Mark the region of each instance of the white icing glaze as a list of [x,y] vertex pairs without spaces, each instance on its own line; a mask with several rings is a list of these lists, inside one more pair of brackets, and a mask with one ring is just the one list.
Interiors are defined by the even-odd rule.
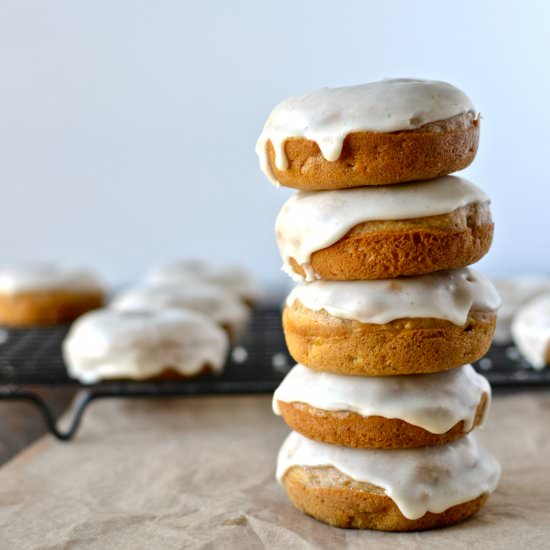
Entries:
[[514,342],[520,351],[534,368],[541,369],[546,366],[546,356],[550,343],[550,293],[535,298],[530,302],[519,310],[513,319],[512,324],[512,333]]
[[196,312],[184,310],[168,310],[144,312],[124,312],[102,309],[84,315],[73,324],[63,344],[63,353],[70,375],[85,383],[93,383],[103,379],[129,378],[134,379],[151,378],[169,367],[185,376],[197,375],[207,364],[215,371],[222,370],[228,346],[227,334],[210,319]]
[[481,189],[465,179],[454,176],[445,176],[440,178],[420,182],[386,186],[366,187],[350,189],[312,192],[297,192],[284,204],[277,218],[275,227],[278,246],[284,263],[283,270],[296,280],[303,280],[301,276],[294,271],[290,263],[290,257],[303,267],[306,273],[306,280],[314,280],[316,276],[309,263],[313,253],[334,244],[355,226],[365,222],[374,221],[401,220],[447,214],[457,209],[473,203],[489,203],[489,198]]
[[103,292],[103,287],[97,276],[89,270],[67,267],[50,263],[40,263],[36,262],[0,269],[0,293],[15,294],[23,292],[57,291],[96,292]]
[[317,311],[323,310],[335,317],[354,320],[364,323],[384,324],[397,319],[408,318],[432,318],[448,320],[457,325],[462,326],[467,322],[468,314],[473,307],[483,311],[496,311],[500,305],[500,299],[496,290],[488,278],[470,268],[443,271],[421,276],[391,279],[360,281],[317,281],[300,284],[292,290],[287,299],[287,305],[291,306],[297,301],[310,310]]
[[502,299],[502,305],[498,314],[494,340],[498,344],[506,344],[512,341],[511,325],[513,317],[522,306],[536,297],[544,293],[550,292],[550,278],[542,275],[531,275],[529,276],[521,276],[502,278],[493,278],[492,280]]
[[277,183],[267,160],[267,142],[271,141],[275,151],[276,166],[280,170],[287,170],[288,162],[284,148],[285,141],[290,138],[304,138],[316,142],[326,160],[335,162],[340,156],[344,140],[348,134],[361,131],[386,132],[415,129],[425,124],[450,118],[457,115],[476,110],[471,101],[461,90],[445,82],[414,79],[386,79],[381,81],[341,88],[326,88],[302,95],[288,98],[276,106],[270,115],[257,142],[256,151],[260,159],[261,169],[272,182]]
[[199,260],[179,260],[151,269],[145,278],[145,283],[153,285],[171,285],[188,284],[190,280],[219,285],[235,293],[245,301],[256,301],[259,296],[259,290],[249,273],[241,267],[228,265],[222,266]]
[[287,375],[275,392],[273,398],[273,409],[276,415],[281,413],[277,401],[288,403],[304,403],[321,410],[352,412],[364,417],[379,416],[390,419],[399,419],[435,434],[443,434],[459,422],[464,420],[464,427],[467,432],[473,427],[477,409],[484,393],[490,399],[491,392],[489,383],[484,377],[476,373],[471,364],[440,373],[403,376],[373,377],[354,377],[314,371],[298,363]]
[[354,480],[369,483],[384,489],[386,495],[393,500],[405,517],[416,520],[428,512],[440,513],[451,507],[474,499],[485,493],[489,493],[495,490],[500,477],[501,466],[489,452],[479,447],[472,434],[449,444],[439,446],[398,450],[354,449],[312,441],[292,431],[279,451],[277,467],[277,479],[281,482],[287,470],[293,466],[317,467],[331,466]]
[[232,292],[218,285],[189,280],[185,285],[146,285],[131,287],[116,295],[110,306],[113,310],[122,311],[154,311],[168,309],[187,309],[201,313],[210,318],[218,324],[228,327],[234,336],[241,332],[249,316],[249,311],[240,298]]

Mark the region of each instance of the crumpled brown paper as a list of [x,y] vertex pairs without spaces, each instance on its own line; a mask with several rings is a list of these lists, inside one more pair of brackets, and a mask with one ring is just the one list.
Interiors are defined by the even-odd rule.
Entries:
[[0,549],[190,549],[225,548],[248,549],[263,548],[286,549],[383,547],[395,549],[421,548],[548,549],[550,542],[550,393],[535,392],[496,397],[485,429],[478,431],[479,439],[499,457],[503,465],[503,477],[496,493],[478,516],[458,526],[430,532],[398,534],[337,529],[319,523],[295,510],[274,478],[276,453],[288,430],[280,419],[272,415],[269,396],[189,398],[145,400],[106,400],[93,402],[75,442],[60,443],[46,436],[0,470]]

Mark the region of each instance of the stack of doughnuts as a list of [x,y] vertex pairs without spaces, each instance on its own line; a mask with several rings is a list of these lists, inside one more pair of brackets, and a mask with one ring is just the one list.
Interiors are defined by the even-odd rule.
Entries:
[[493,227],[488,196],[470,181],[449,174],[470,165],[476,154],[479,137],[479,117],[466,94],[444,82],[409,79],[394,79],[345,88],[326,89],[285,100],[273,110],[256,145],[262,170],[273,183],[299,190],[283,205],[276,222],[276,236],[286,272],[298,283],[287,298],[283,314],[283,326],[289,351],[297,362],[274,394],[273,408],[293,430],[278,453],[277,476],[295,506],[312,517],[335,526],[400,531],[432,528],[453,524],[478,512],[498,483],[501,468],[492,455],[480,447],[471,432],[482,424],[491,400],[490,384],[469,365],[485,354],[493,337],[500,299],[490,280],[468,267],[486,254],[492,241]]

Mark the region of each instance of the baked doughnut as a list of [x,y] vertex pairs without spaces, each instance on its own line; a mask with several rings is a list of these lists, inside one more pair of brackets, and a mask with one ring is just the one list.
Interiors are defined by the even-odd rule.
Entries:
[[305,513],[323,522],[339,527],[373,529],[391,531],[407,531],[441,527],[459,522],[480,510],[491,492],[495,490],[500,477],[500,466],[492,455],[478,446],[472,435],[442,446],[395,450],[354,449],[312,441],[294,432],[288,436],[278,455],[277,478],[284,485],[293,504]]
[[512,330],[513,340],[519,350],[525,357],[534,369],[541,369],[550,364],[550,292],[534,299],[519,310],[512,322]]
[[332,89],[328,88],[283,100],[271,113],[258,140],[256,148],[262,170],[273,183],[306,191],[348,188],[369,185],[381,185],[433,178],[451,173],[466,167],[472,162],[477,152],[479,137],[479,118],[471,101],[463,92],[444,82],[413,79],[389,79],[362,85]]
[[133,379],[138,380],[168,377],[192,377],[208,371],[218,372],[222,370],[228,347],[227,334],[211,320],[199,313],[183,309],[142,312],[125,312],[103,309],[86,314],[73,324],[63,344],[63,352],[70,376],[86,384],[108,379]]
[[523,306],[538,296],[550,292],[550,278],[542,275],[530,275],[528,276],[519,276],[503,278],[492,278],[492,281],[500,295],[502,300],[502,305],[498,313],[494,339],[495,343],[504,345],[512,342],[511,326],[513,317],[518,311]]
[[290,428],[309,438],[326,443],[356,448],[374,448],[385,449],[410,448],[444,444],[462,437],[482,423],[490,400],[491,391],[488,381],[468,365],[440,373],[390,377],[354,377],[318,372],[298,364],[287,375],[275,392],[273,398],[273,409],[275,413],[281,415]]
[[294,280],[358,280],[390,278],[425,274],[440,270],[464,267],[475,262],[485,255],[492,241],[493,229],[488,197],[482,190],[466,180],[451,175],[434,180],[386,187],[366,187],[341,191],[297,192],[284,204],[276,220],[276,239],[284,263],[283,268]]
[[250,307],[254,306],[259,298],[259,290],[251,275],[244,269],[237,266],[223,265],[216,265],[200,260],[179,260],[159,266],[150,270],[145,279],[145,283],[153,285],[187,285],[190,280],[219,285],[236,294]]
[[289,294],[283,314],[283,327],[289,352],[296,361],[316,370],[348,375],[373,376],[398,375],[437,372],[474,362],[484,355],[489,348],[494,330],[500,299],[492,284],[487,278],[471,269],[466,268],[401,279],[369,281],[317,281],[298,285]]
[[218,285],[198,282],[190,280],[188,284],[182,285],[156,285],[152,286],[146,285],[131,287],[117,294],[111,303],[110,308],[120,311],[154,311],[168,309],[186,309],[199,312],[210,318],[227,331],[232,341],[236,341],[242,332],[250,314],[249,309],[236,294]]
[[102,306],[104,298],[104,291],[101,283],[94,273],[87,270],[65,267],[48,263],[34,263],[8,268],[0,269],[0,324],[12,327],[35,327],[69,323],[84,313]]

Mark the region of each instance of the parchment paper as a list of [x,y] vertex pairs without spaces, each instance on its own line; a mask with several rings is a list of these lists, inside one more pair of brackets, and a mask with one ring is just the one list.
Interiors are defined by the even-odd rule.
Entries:
[[164,399],[160,400],[106,400],[93,402],[75,442],[61,443],[46,436],[0,470],[0,549],[123,549],[268,548],[285,549],[383,547],[395,549],[420,548],[507,548],[522,549],[550,548],[550,393],[535,392],[496,397],[485,429],[478,431],[481,442],[491,449],[503,462],[503,479],[482,514],[456,527],[429,532],[400,534],[342,530],[323,525],[293,509],[274,477],[275,456],[287,430],[282,421],[271,414],[269,396]]

